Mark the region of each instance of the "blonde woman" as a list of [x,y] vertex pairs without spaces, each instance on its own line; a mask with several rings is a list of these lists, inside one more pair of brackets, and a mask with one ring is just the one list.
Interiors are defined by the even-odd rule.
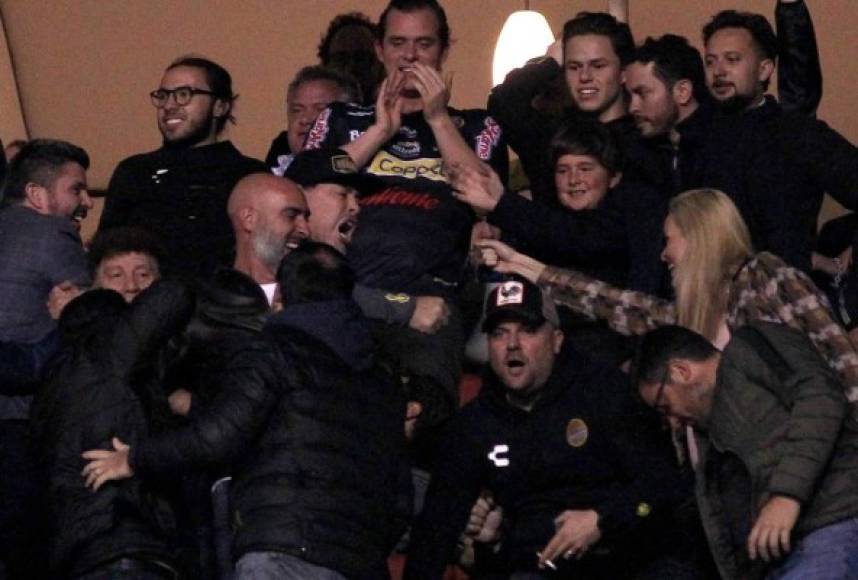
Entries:
[[676,300],[672,302],[637,292],[621,289],[574,271],[551,267],[519,253],[499,241],[480,242],[485,262],[500,272],[518,274],[546,288],[556,302],[591,318],[604,320],[614,329],[624,334],[639,335],[666,324],[679,324],[706,336],[719,349],[729,341],[730,331],[752,321],[766,321],[786,324],[807,334],[825,360],[841,377],[849,400],[855,404],[858,399],[858,354],[841,326],[834,320],[827,300],[804,273],[787,265],[775,255],[765,252],[754,255],[747,227],[732,201],[719,190],[699,189],[685,192],[672,199],[664,227],[666,242],[662,257],[670,269]]

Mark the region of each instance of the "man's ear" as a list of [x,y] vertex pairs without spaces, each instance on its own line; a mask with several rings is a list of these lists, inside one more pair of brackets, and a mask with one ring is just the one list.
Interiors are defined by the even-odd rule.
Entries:
[[555,329],[553,332],[552,343],[553,341],[553,351],[555,355],[559,353],[561,349],[564,339],[564,335],[563,331],[559,329]]
[[48,211],[50,200],[50,195],[47,189],[43,186],[33,182],[29,182],[25,185],[24,192],[24,205],[41,213],[44,213]]
[[383,41],[379,41],[378,39],[373,40],[373,44],[376,56],[379,62],[384,63],[383,56]]
[[239,222],[242,230],[249,233],[254,231],[259,219],[259,214],[254,208],[248,207],[243,207],[238,212]]
[[441,69],[446,61],[449,54],[449,48],[451,47],[447,46],[449,47],[443,49],[440,55],[438,63],[438,70],[442,70]]
[[669,375],[668,382],[671,383],[686,384],[692,381],[693,371],[691,364],[687,359],[673,359],[668,363]]
[[224,99],[216,98],[213,105],[213,113],[212,113],[215,118],[220,118],[227,117],[229,114],[232,106],[230,102]]
[[622,176],[622,172],[618,171],[610,176],[608,185],[609,189],[613,189],[621,182]]
[[759,65],[758,72],[758,81],[763,83],[769,80],[772,76],[776,67],[775,60],[766,58],[761,61]]
[[693,83],[688,79],[679,79],[673,86],[671,90],[672,97],[675,103],[679,106],[687,106],[694,96],[694,90]]

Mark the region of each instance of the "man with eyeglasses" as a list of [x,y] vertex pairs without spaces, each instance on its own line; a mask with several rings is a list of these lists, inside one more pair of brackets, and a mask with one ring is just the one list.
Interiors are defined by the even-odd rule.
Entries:
[[858,426],[851,416],[839,379],[820,356],[807,336],[780,324],[755,323],[736,330],[722,353],[701,335],[679,326],[662,327],[648,334],[642,342],[637,371],[639,393],[644,401],[670,419],[694,427],[701,456],[696,468],[698,506],[711,551],[723,578],[797,580],[801,579],[828,580],[858,577],[858,561],[853,552],[858,533]]
[[217,140],[228,122],[234,122],[232,108],[237,95],[233,95],[231,76],[223,67],[205,58],[185,56],[174,61],[166,70],[158,88],[149,94],[156,109],[158,126],[163,138],[163,146],[155,151],[129,157],[118,165],[110,181],[105,207],[99,226],[99,231],[126,225],[138,226],[153,233],[165,247],[167,258],[163,272],[184,277],[208,276],[219,266],[229,266],[232,262],[234,238],[226,208],[230,191],[241,178],[251,173],[266,171],[263,163],[242,155],[231,142]]

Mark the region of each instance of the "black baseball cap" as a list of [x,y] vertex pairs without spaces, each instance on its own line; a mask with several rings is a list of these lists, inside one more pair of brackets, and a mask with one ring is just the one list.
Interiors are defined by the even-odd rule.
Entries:
[[557,310],[552,300],[537,286],[526,280],[520,279],[503,281],[488,295],[485,306],[485,318],[482,328],[483,332],[490,332],[501,322],[513,320],[536,325],[540,325],[547,321],[556,327],[560,326]]
[[296,155],[285,172],[284,176],[302,186],[309,187],[324,183],[336,184],[355,189],[362,194],[374,191],[380,187],[377,179],[360,172],[351,157],[343,149],[315,149],[302,151]]

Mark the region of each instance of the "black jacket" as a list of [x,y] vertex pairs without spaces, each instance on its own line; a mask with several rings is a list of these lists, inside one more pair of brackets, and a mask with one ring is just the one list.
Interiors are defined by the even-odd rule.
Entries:
[[188,277],[211,274],[217,266],[228,266],[232,263],[234,236],[226,210],[229,195],[236,182],[250,173],[268,171],[260,161],[243,156],[229,140],[206,146],[187,148],[165,146],[155,151],[126,158],[118,165],[110,181],[104,209],[99,226],[100,232],[117,226],[134,225],[150,231],[164,246],[167,258],[161,270],[166,274]]
[[[529,413],[509,404],[496,377],[489,375],[477,399],[465,407],[447,430],[444,451],[436,466],[423,511],[414,530],[405,578],[440,578],[467,521],[470,509],[482,490],[487,489],[504,509],[503,545],[508,569],[535,569],[537,551],[543,549],[555,532],[554,518],[566,509],[596,509],[603,538],[592,551],[609,550],[615,561],[625,559],[629,570],[652,549],[646,535],[657,530],[672,505],[683,493],[667,439],[631,396],[631,387],[620,372],[591,362],[567,348],[563,349],[543,394]],[[570,571],[575,566],[569,562],[562,567]],[[590,565],[587,557],[581,564]]]
[[68,305],[61,318],[62,346],[47,375],[47,382],[35,396],[31,419],[34,439],[47,483],[53,533],[51,544],[52,566],[58,572],[75,574],[122,556],[148,556],[170,561],[175,548],[170,542],[174,529],[173,516],[157,485],[137,478],[107,485],[94,494],[86,488],[80,473],[85,464],[80,453],[93,448],[112,449],[111,438],[116,437],[133,446],[150,433],[156,415],[166,412],[166,400],[151,389],[151,383],[145,379],[153,373],[150,362],[158,349],[186,323],[191,314],[193,301],[189,293],[177,283],[160,282],[145,290],[130,307],[112,290],[96,290],[85,294]]
[[219,268],[211,279],[199,282],[196,287],[197,300],[194,315],[181,336],[175,338],[164,356],[165,374],[164,383],[168,390],[182,388],[191,392],[193,396],[191,415],[195,415],[215,398],[220,386],[220,380],[232,352],[242,347],[243,341],[261,331],[271,311],[266,297],[260,286],[247,275],[231,268]]
[[222,393],[207,411],[186,429],[144,442],[131,452],[134,471],[146,474],[230,459],[234,462],[231,498],[234,514],[236,557],[251,551],[281,551],[335,570],[351,578],[386,578],[385,559],[402,530],[395,499],[407,474],[404,440],[404,402],[392,380],[375,365],[372,343],[366,323],[353,301],[292,305],[270,318],[261,335],[229,360]]

